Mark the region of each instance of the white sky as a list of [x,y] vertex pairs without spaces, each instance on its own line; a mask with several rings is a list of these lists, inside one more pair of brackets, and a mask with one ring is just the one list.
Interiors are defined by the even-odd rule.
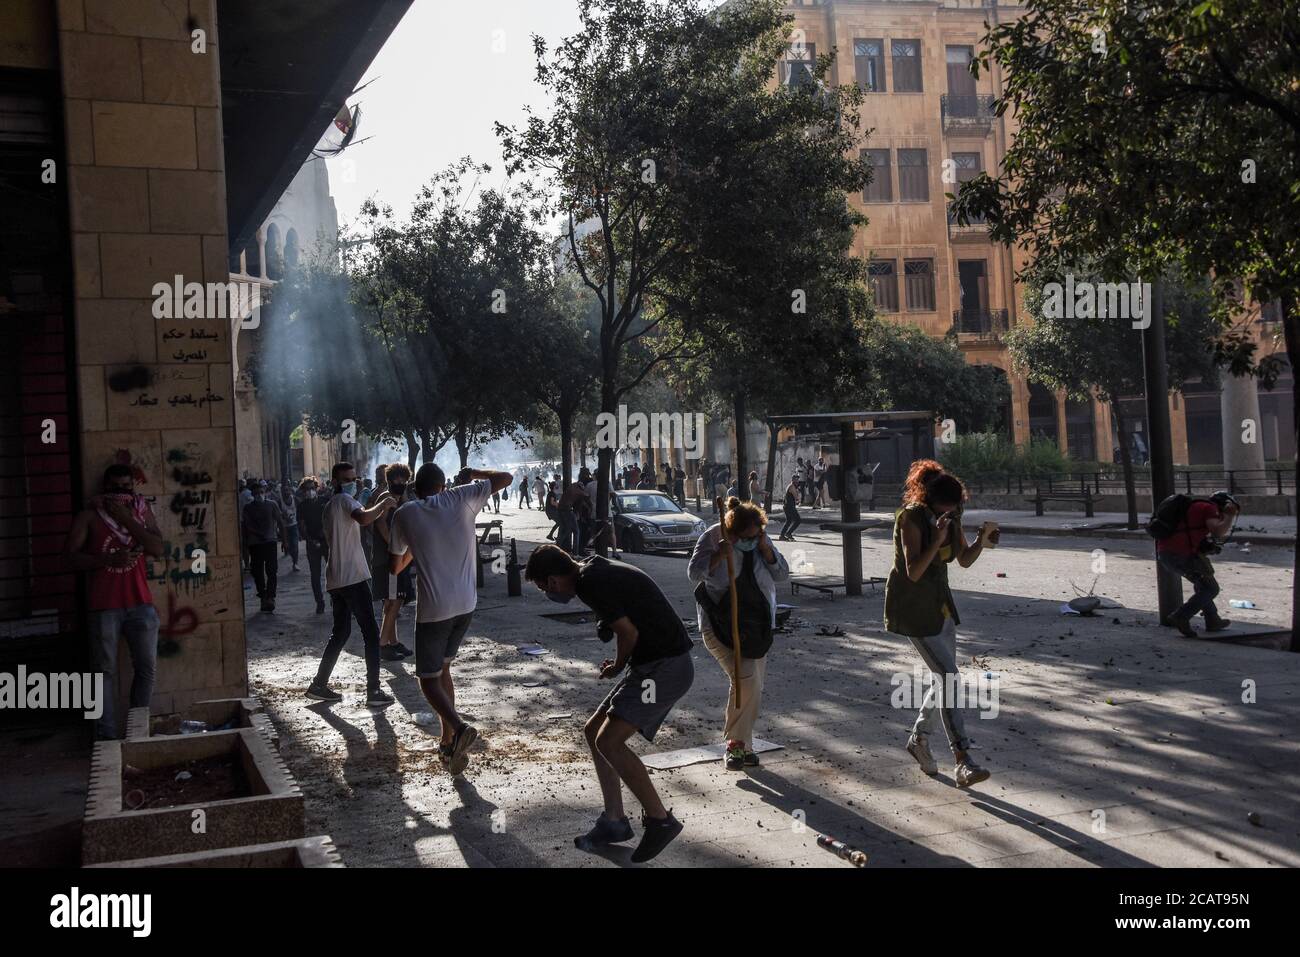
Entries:
[[552,50],[558,41],[578,30],[576,2],[566,0],[415,0],[361,81],[375,81],[349,102],[363,110],[357,139],[371,138],[328,161],[331,188],[343,228],[356,218],[361,203],[370,196],[392,206],[399,215],[406,213],[418,188],[433,175],[464,155],[492,165],[492,174],[483,180],[483,186],[501,185],[505,177],[499,141],[493,131],[493,122],[519,125],[525,104],[544,117],[550,104],[534,81],[535,60],[531,36],[540,33]]

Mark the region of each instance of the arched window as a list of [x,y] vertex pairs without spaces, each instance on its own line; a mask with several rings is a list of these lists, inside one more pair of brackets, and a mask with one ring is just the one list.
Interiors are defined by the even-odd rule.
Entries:
[[287,232],[284,247],[283,257],[285,268],[290,269],[294,268],[299,264],[300,256],[300,252],[298,235],[295,229],[291,228]]
[[277,280],[282,279],[284,262],[280,246],[280,231],[274,223],[267,226],[265,248],[267,261],[266,266],[266,274],[268,279]]
[[1030,382],[1028,404],[1029,428],[1031,436],[1049,438],[1055,441],[1059,441],[1056,397],[1050,389],[1038,382]]

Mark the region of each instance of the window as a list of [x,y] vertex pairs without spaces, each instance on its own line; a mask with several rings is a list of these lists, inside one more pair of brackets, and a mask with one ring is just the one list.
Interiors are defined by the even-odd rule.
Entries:
[[898,313],[898,289],[895,260],[871,260],[868,269],[870,282],[872,287],[875,306],[877,311],[885,313]]
[[[983,172],[982,155],[977,152],[954,152],[952,156],[956,184],[952,192],[955,194],[959,192],[961,185],[975,178]],[[973,224],[984,223],[984,217],[972,217],[970,221]],[[953,223],[956,219],[949,212],[949,222]]]
[[904,272],[907,310],[913,312],[933,312],[935,308],[935,295],[933,271],[933,259],[910,259],[904,261]]
[[945,48],[946,56],[948,91],[952,96],[974,96],[976,92],[975,77],[969,72],[974,50],[969,46],[949,46]]
[[800,86],[811,85],[815,83],[814,71],[816,62],[816,52],[814,42],[791,45],[784,67],[783,84],[790,86]]
[[906,202],[929,202],[929,187],[927,149],[898,149],[897,154],[899,195],[900,200]]
[[893,92],[922,92],[923,89],[919,39],[891,40],[891,48],[893,72]]
[[871,92],[886,92],[886,85],[884,69],[883,39],[854,39],[854,51],[856,74],[856,83]]
[[865,149],[861,154],[863,162],[871,169],[872,177],[863,194],[863,203],[891,203],[893,198],[888,149]]

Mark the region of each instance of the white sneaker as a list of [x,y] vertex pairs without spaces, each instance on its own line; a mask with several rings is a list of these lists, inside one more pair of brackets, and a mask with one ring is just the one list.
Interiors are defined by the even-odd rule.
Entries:
[[925,774],[933,776],[938,774],[938,766],[936,761],[929,750],[927,738],[921,735],[913,734],[909,738],[905,749],[914,757]]
[[969,757],[957,764],[954,769],[954,777],[958,787],[967,787],[990,778],[990,771],[975,764]]

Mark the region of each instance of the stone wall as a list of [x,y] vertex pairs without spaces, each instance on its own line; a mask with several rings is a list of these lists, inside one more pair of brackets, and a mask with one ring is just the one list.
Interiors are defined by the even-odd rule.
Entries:
[[[155,283],[228,281],[226,205],[215,4],[210,0],[59,0],[57,20],[69,167],[67,172],[75,278],[75,315],[84,488],[93,494],[105,466],[118,461],[133,465],[139,489],[151,497],[167,548],[164,557],[149,564],[150,583],[162,625],[155,712],[170,712],[198,698],[245,695],[247,689],[244,628],[235,495],[235,440],[229,319],[154,319]],[[206,51],[195,51],[191,32],[204,30]],[[204,551],[206,571],[195,571],[196,548]]]

